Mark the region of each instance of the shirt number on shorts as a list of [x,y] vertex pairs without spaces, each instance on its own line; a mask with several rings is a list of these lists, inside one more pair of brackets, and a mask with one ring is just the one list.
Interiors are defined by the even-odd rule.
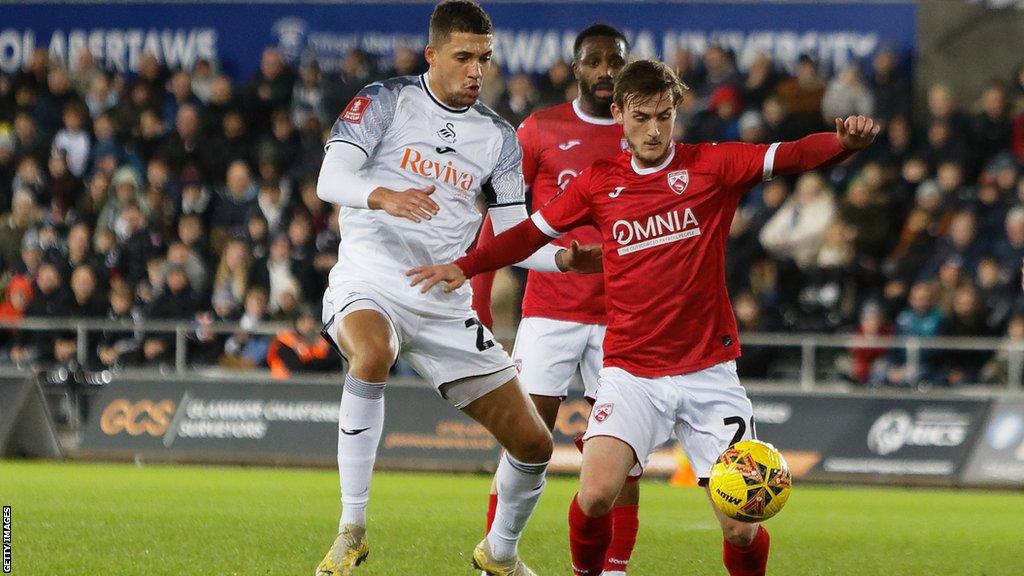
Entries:
[[[737,426],[737,429],[732,439],[729,443],[729,447],[742,440],[747,428],[747,424],[741,416],[731,416],[723,419],[723,423],[727,426]],[[753,433],[754,427],[754,423],[753,416],[751,416],[750,423],[750,427],[752,431],[752,438],[757,436]]]
[[490,339],[485,339],[484,328],[481,322],[476,318],[470,318],[465,321],[465,326],[468,328],[476,327],[476,348],[480,351],[484,351],[493,347],[495,343]]

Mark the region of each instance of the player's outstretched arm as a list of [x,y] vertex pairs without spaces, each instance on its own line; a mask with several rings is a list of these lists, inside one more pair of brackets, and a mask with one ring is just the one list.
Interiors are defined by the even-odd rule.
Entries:
[[[527,219],[506,232],[499,235],[486,245],[472,250],[454,263],[413,268],[405,274],[412,277],[411,286],[421,285],[421,292],[426,292],[443,281],[445,293],[458,289],[469,278],[482,273],[496,270],[520,261],[547,244],[551,239],[535,225],[531,219]],[[570,248],[561,250],[555,258],[561,270],[583,273],[599,272],[602,268],[600,247],[596,245],[583,246],[574,241]]]
[[357,147],[340,141],[329,147],[324,158],[317,184],[317,195],[323,201],[346,207],[379,210],[383,210],[392,216],[404,218],[417,222],[430,219],[440,208],[430,197],[434,190],[432,185],[399,191],[377,186],[361,176],[358,172],[367,159],[365,153]]
[[863,116],[851,116],[844,120],[836,118],[836,133],[825,132],[812,134],[798,140],[779,144],[776,151],[769,150],[772,158],[765,161],[765,174],[780,175],[794,174],[818,169],[839,163],[871,144],[882,128],[870,118]]

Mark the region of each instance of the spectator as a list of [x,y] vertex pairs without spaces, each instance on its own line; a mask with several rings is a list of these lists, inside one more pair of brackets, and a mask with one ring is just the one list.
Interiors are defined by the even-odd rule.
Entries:
[[[198,300],[189,283],[187,272],[182,266],[170,266],[167,270],[165,279],[166,287],[153,301],[149,306],[145,314],[146,318],[157,320],[187,320],[193,318],[198,308]],[[144,362],[151,363],[169,363],[174,357],[174,335],[148,333],[144,340],[142,349]]]
[[[38,276],[34,287],[32,300],[25,309],[24,316],[30,318],[60,318],[68,315],[69,305],[69,297],[58,270],[53,264],[43,263],[39,268]],[[12,358],[19,362],[35,360],[54,360],[54,349],[57,339],[53,333],[45,332],[36,332],[32,334],[26,334],[26,341],[16,345],[17,351],[12,350]]]
[[[875,383],[884,378],[887,349],[883,347],[866,346],[851,348],[851,379],[855,382],[861,384]],[[881,306],[874,302],[868,302],[861,309],[859,323],[855,331],[856,336],[866,338],[884,338],[892,335],[892,328],[886,321],[884,312]]]
[[817,63],[811,56],[804,54],[799,57],[794,77],[781,81],[776,88],[776,93],[784,107],[804,132],[813,131],[821,126],[822,110],[822,101],[826,87],[824,80],[819,76]]
[[106,313],[106,319],[120,322],[126,326],[122,329],[109,329],[102,331],[97,346],[97,356],[102,367],[115,369],[138,363],[141,358],[141,351],[143,340],[143,334],[138,327],[142,320],[141,312],[133,304],[133,295],[130,287],[122,281],[112,284],[109,294],[109,306]]
[[877,117],[883,121],[890,120],[898,116],[905,118],[909,111],[909,104],[911,91],[909,82],[899,69],[898,65],[897,56],[891,49],[884,48],[876,53],[872,63],[872,73],[868,81],[875,99]]
[[[62,277],[70,278],[73,271],[82,267],[89,267],[95,273],[103,269],[103,263],[101,258],[93,252],[91,241],[91,232],[87,223],[79,222],[71,226],[67,234],[67,241],[58,263]],[[102,289],[107,288],[107,283],[100,279],[99,284]]]
[[[987,333],[996,334],[1002,330],[1012,310],[1013,300],[1013,295],[1006,280],[1006,271],[999,265],[998,261],[990,257],[986,257],[979,263],[976,283],[978,288],[978,294],[984,314]],[[1013,285],[1019,285],[1019,281]]]
[[108,77],[103,73],[93,75],[89,81],[88,90],[85,96],[85,101],[90,116],[94,119],[116,107],[119,101],[119,95],[110,85]]
[[15,191],[12,203],[11,212],[0,217],[0,258],[6,268],[22,264],[20,256],[24,237],[29,228],[35,225],[37,221],[36,208],[31,193],[23,189]]
[[212,233],[211,244],[215,251],[221,248],[230,235],[244,226],[249,210],[258,205],[258,190],[256,185],[253,181],[251,172],[247,164],[241,160],[236,160],[231,163],[227,173],[227,181],[225,186],[219,190],[215,198],[211,218]]
[[341,368],[340,359],[320,334],[319,328],[320,320],[309,306],[302,306],[292,329],[279,332],[269,346],[267,357],[267,362],[273,379],[280,380],[288,379],[296,372],[329,373]]
[[994,357],[983,366],[979,378],[981,382],[991,384],[1020,386],[1021,382],[1009,382],[1010,364],[1024,362],[1024,358],[1019,348],[1024,342],[1024,316],[1016,315],[1010,319],[1006,331],[1006,344],[1014,348],[999,348]]
[[751,64],[742,86],[742,95],[743,107],[747,109],[760,110],[768,97],[773,93],[780,79],[771,58],[764,52],[757,54]]
[[951,259],[956,258],[967,276],[973,276],[982,255],[982,248],[975,241],[977,233],[977,226],[974,214],[968,211],[960,211],[954,215],[947,234],[940,238],[929,260],[922,273],[923,279],[931,279],[935,277],[941,265]]
[[60,154],[66,158],[69,172],[77,178],[81,178],[84,174],[90,157],[91,139],[86,126],[88,115],[87,108],[76,100],[72,100],[63,109],[63,127],[55,136],[52,147],[52,154]]
[[223,128],[223,119],[230,112],[240,112],[242,103],[236,94],[230,78],[223,74],[217,74],[210,82],[210,95],[205,104],[204,123],[203,132],[208,135],[219,134]]
[[[900,336],[933,337],[939,335],[943,319],[941,311],[934,306],[934,287],[925,281],[913,285],[910,291],[908,308],[899,313],[896,322],[896,334]],[[934,381],[936,376],[936,363],[938,359],[935,350],[924,350],[920,351],[919,364],[915,371],[906,365],[907,358],[902,348],[890,352],[890,365],[885,379],[888,384],[915,384],[921,381]]]
[[[744,333],[753,332],[769,332],[774,328],[764,318],[757,298],[749,292],[742,292],[732,301],[739,330]],[[776,352],[770,347],[751,345],[744,345],[743,355],[737,361],[737,371],[742,377],[751,378],[767,378]]]
[[1002,268],[1012,272],[1011,284],[1015,286],[1021,285],[1020,279],[1020,268],[1024,258],[1024,206],[1018,205],[1008,211],[1006,216],[1004,225],[1005,235],[996,244],[993,253]]
[[224,353],[221,359],[221,364],[227,367],[249,369],[265,366],[270,341],[268,337],[261,335],[253,334],[252,330],[260,327],[267,319],[267,293],[258,287],[252,287],[246,295],[244,306],[244,313],[239,321],[240,329],[225,342]]
[[163,116],[165,121],[169,124],[175,122],[179,111],[184,105],[190,105],[201,111],[203,107],[203,102],[192,92],[192,80],[188,72],[182,70],[178,70],[173,73],[169,82],[167,94],[164,100],[163,109]]
[[[261,57],[259,70],[246,87],[243,98],[243,105],[246,111],[249,126],[257,133],[264,133],[269,127],[270,114],[274,109],[289,108],[294,82],[291,71],[286,67],[279,49],[270,47],[264,50]],[[362,82],[352,93],[362,88],[367,82]]]
[[802,176],[798,179],[795,192],[765,225],[760,234],[760,239],[763,246],[771,255],[780,260],[793,260],[800,268],[806,268],[813,263],[824,240],[825,233],[835,216],[835,208],[832,198],[832,194],[823,178],[814,172]]
[[540,97],[536,90],[530,77],[525,74],[518,74],[509,79],[506,93],[498,102],[495,110],[514,126],[518,126],[538,106]]
[[242,302],[249,287],[249,281],[250,253],[244,240],[234,239],[227,243],[222,253],[214,278],[212,289],[213,293],[223,298],[229,298],[238,305]]
[[[954,295],[951,312],[944,323],[941,331],[942,335],[951,337],[994,336],[988,329],[985,323],[984,313],[976,289],[968,284],[958,289]],[[945,382],[950,385],[973,384],[979,382],[980,372],[982,368],[992,355],[990,351],[982,350],[965,350],[953,349],[942,352]]]
[[875,108],[874,96],[862,80],[858,68],[854,65],[848,65],[841,70],[838,76],[829,82],[823,96],[822,105],[823,118],[826,125],[833,125],[836,118],[845,118],[851,115],[858,115],[873,116]]
[[294,124],[301,127],[308,119],[313,118],[324,124],[329,120],[329,116],[324,106],[324,96],[326,89],[326,82],[322,76],[319,64],[314,58],[308,58],[303,60],[299,68],[298,80],[293,89],[291,113]]
[[723,46],[719,44],[712,44],[704,51],[703,60],[705,74],[703,80],[699,85],[697,93],[702,100],[711,96],[714,92],[723,87],[728,86],[735,89],[742,85],[743,79],[737,71],[732,54]]
[[981,111],[973,117],[971,133],[971,150],[973,154],[973,163],[979,170],[998,154],[1010,148],[1013,128],[1009,98],[1005,86],[998,82],[993,82],[986,87],[981,98]]
[[183,103],[177,109],[174,124],[175,128],[161,147],[160,154],[166,158],[171,170],[175,173],[179,173],[186,164],[193,164],[198,166],[207,167],[214,163],[214,152],[205,144],[201,130],[200,117],[198,108],[190,103]]
[[190,85],[191,91],[195,96],[203,107],[209,104],[212,98],[213,84],[216,77],[216,71],[210,60],[204,58],[197,61],[192,71]]
[[162,248],[158,240],[153,236],[140,206],[135,202],[129,202],[123,209],[122,216],[124,223],[124,238],[119,245],[121,258],[118,263],[118,267],[124,278],[133,286],[146,276],[146,265],[153,256],[160,253]]
[[[0,324],[14,324],[21,320],[24,315],[33,295],[33,286],[32,280],[25,276],[15,274],[6,285],[3,303],[0,303]],[[13,328],[0,328],[0,358],[7,359],[11,358],[11,347],[24,340],[24,336],[17,329]]]
[[292,246],[287,234],[279,233],[274,238],[270,245],[268,257],[255,261],[250,276],[251,284],[259,287],[269,295],[269,302],[274,303],[278,301],[278,293],[292,286],[300,286],[298,276],[301,275],[301,270],[296,270],[291,255]]
[[114,196],[108,199],[99,213],[97,227],[113,230],[118,236],[120,240],[128,237],[122,213],[127,205],[133,203],[138,204],[141,200],[139,196],[140,186],[140,178],[133,168],[126,166],[119,169],[114,175],[111,182],[114,192]]
[[205,226],[209,223],[212,213],[213,204],[212,200],[213,196],[209,187],[204,182],[198,169],[193,165],[189,165],[182,170],[180,183],[181,187],[181,203],[178,213],[180,217],[195,216],[201,225]]

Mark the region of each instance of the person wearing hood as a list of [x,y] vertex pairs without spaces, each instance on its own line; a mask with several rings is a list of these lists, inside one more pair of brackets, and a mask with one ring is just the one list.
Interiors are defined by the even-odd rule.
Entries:
[[17,189],[13,195],[11,212],[0,219],[0,259],[5,267],[17,266],[21,261],[20,252],[23,245],[23,239],[26,233],[38,220],[37,212],[33,196],[27,189]]
[[128,236],[126,223],[123,216],[124,207],[132,203],[138,203],[143,212],[147,212],[143,199],[139,193],[141,186],[141,181],[137,172],[132,167],[122,167],[116,171],[112,179],[111,184],[115,194],[108,199],[98,217],[97,227],[113,230],[117,234],[119,241],[124,241]]
[[308,305],[302,305],[292,328],[278,333],[270,344],[267,355],[267,363],[271,371],[272,378],[276,380],[287,380],[296,372],[328,373],[341,368],[340,357],[333,353],[326,340],[321,337],[319,331],[320,322],[319,317]]
[[223,245],[224,241],[230,237],[232,231],[244,228],[249,209],[258,205],[258,189],[254,181],[248,164],[240,159],[231,163],[227,171],[227,181],[225,186],[219,189],[215,199],[211,217],[212,230],[211,234],[212,244],[215,249]]
[[[0,323],[17,323],[24,316],[25,311],[33,296],[33,287],[31,279],[22,275],[12,277],[6,288],[4,300],[0,305]],[[17,328],[0,329],[0,357],[8,357],[12,345],[17,342],[20,335]]]

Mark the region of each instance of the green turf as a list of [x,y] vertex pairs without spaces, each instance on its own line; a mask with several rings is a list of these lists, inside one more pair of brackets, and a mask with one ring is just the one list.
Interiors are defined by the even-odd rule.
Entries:
[[[0,462],[0,503],[14,506],[13,553],[15,576],[90,575],[144,576],[309,575],[332,540],[338,511],[337,481],[332,471]],[[784,513],[768,523],[773,543],[769,573],[781,575],[1019,575],[1024,573],[1024,495],[1019,493],[811,487],[798,485]],[[482,533],[488,477],[388,473],[375,477],[370,528],[371,556],[358,575],[472,575],[467,558]],[[672,487],[654,481],[642,484],[641,531],[631,570],[632,575],[722,575],[719,532],[700,490]],[[541,576],[569,575],[565,511],[576,484],[571,478],[552,479],[523,541],[523,556]]]

